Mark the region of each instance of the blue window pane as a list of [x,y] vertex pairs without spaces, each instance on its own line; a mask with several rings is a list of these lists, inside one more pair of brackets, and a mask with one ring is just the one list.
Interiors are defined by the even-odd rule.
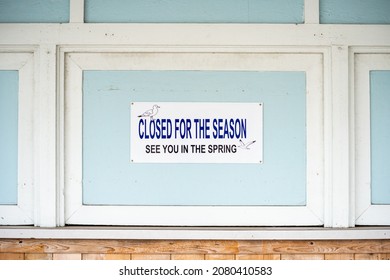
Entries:
[[0,73],[0,204],[17,204],[17,176],[18,138],[18,71],[5,71],[1,70]]
[[141,23],[146,22],[163,23],[168,22],[175,23],[303,23],[303,14],[304,0],[201,0],[167,0],[163,1],[149,0],[114,0],[110,1],[100,0],[85,0],[85,21],[90,23],[107,22],[117,23],[120,22],[136,22]]
[[320,0],[320,23],[331,24],[390,24],[390,0]]
[[0,23],[65,23],[69,22],[70,6],[70,0],[0,0]]
[[371,192],[372,196],[371,200],[372,204],[390,204],[390,166],[389,162],[390,156],[390,85],[390,71],[371,71],[370,73],[371,123]]
[[[83,203],[89,205],[95,204],[102,205],[306,205],[306,77],[304,72],[211,71],[84,71],[83,76]],[[130,162],[130,102],[264,102],[264,164],[135,164]]]

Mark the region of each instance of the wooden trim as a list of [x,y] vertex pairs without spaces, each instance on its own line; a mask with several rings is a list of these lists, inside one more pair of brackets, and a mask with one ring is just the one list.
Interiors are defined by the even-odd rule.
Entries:
[[205,260],[205,255],[203,254],[175,254],[171,255],[171,260]]
[[82,260],[129,260],[131,259],[131,255],[129,254],[82,254]]
[[35,175],[36,179],[35,184],[35,218],[34,225],[50,227],[56,226],[56,212],[57,208],[56,193],[56,179],[57,172],[56,157],[56,101],[56,74],[57,50],[55,45],[41,45],[39,51],[39,71],[37,75],[38,83],[36,97],[36,108],[34,112],[35,128],[38,133],[35,135],[37,144],[34,148],[35,156]]
[[371,253],[369,254],[355,254],[354,257],[355,260],[390,260],[390,254],[379,254]]
[[209,241],[191,240],[185,241],[127,240],[34,240],[21,240],[17,239],[7,240],[2,239],[0,243],[0,260],[390,260],[390,240],[324,241],[288,241],[284,240],[274,241]]
[[284,254],[282,255],[281,256],[281,260],[324,260],[324,254]]
[[70,20],[69,18],[70,23],[84,23],[84,0],[70,0]]
[[53,254],[49,253],[26,253],[24,257],[25,260],[52,260],[53,258]]
[[312,241],[308,240],[302,241],[289,241],[285,240],[273,241],[245,241],[233,240],[229,241],[223,240],[218,241],[202,240],[190,240],[186,241],[182,240],[171,241],[147,240],[44,240],[22,239],[2,239],[0,242],[0,253],[23,253],[46,254],[126,254],[165,255],[170,254],[221,255],[260,255],[269,254],[274,255],[309,254],[368,254],[372,253],[379,254],[390,254],[390,240],[336,240],[330,241],[322,240]]
[[208,260],[235,260],[235,255],[229,254],[207,254],[206,256],[205,254],[205,259]]
[[132,260],[169,260],[171,259],[169,254],[135,254],[137,255],[132,255]]
[[349,170],[349,109],[349,94],[348,61],[349,52],[347,46],[332,46],[332,74],[331,72],[332,88],[331,92],[332,98],[332,137],[332,145],[331,194],[331,221],[328,226],[335,227],[345,227],[354,226],[354,224],[349,224],[350,210],[350,193]]
[[371,140],[369,132],[371,127],[370,118],[370,91],[369,74],[371,70],[389,70],[390,60],[390,48],[353,48],[351,54],[354,59],[354,74],[353,78],[354,84],[354,91],[353,93],[355,109],[354,113],[355,129],[355,166],[354,177],[356,188],[356,225],[390,225],[390,205],[373,205],[371,201]]
[[320,18],[319,13],[320,15],[319,8],[319,0],[305,0],[304,3],[304,15],[305,19],[304,20],[305,24],[319,24]]
[[237,255],[236,256],[236,260],[264,260],[264,256],[266,255],[256,254],[247,255],[243,254],[239,254]]
[[81,260],[82,258],[82,254],[80,253],[71,253],[69,254],[53,254],[53,260]]
[[325,254],[325,260],[353,260],[355,259],[355,255],[351,253],[349,254]]
[[33,148],[34,144],[34,129],[33,125],[34,103],[34,73],[35,49],[26,47],[18,50],[7,48],[0,48],[0,70],[18,70],[19,76],[18,111],[18,186],[17,205],[0,205],[0,225],[16,224],[21,225],[29,225],[34,224],[34,208],[33,204],[34,186],[33,162],[34,156]]
[[24,255],[26,254],[20,253],[0,253],[0,260],[24,260]]

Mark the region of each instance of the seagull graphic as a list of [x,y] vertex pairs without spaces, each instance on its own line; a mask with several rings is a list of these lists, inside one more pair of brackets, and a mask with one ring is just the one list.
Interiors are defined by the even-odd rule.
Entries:
[[158,113],[158,109],[161,107],[157,105],[155,105],[152,107],[153,108],[146,111],[142,114],[137,117],[150,117],[151,120],[153,120],[153,117]]
[[248,147],[256,142],[256,140],[248,142],[249,143],[244,143],[240,138],[239,142],[240,140],[240,145],[238,147],[243,149],[250,150],[250,147]]

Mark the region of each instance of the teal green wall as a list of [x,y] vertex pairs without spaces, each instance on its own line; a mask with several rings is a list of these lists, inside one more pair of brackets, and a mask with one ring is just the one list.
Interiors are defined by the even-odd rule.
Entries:
[[390,24],[390,0],[320,0],[320,23],[333,24]]
[[200,0],[166,0],[162,1],[150,0],[112,0],[108,2],[104,0],[86,0],[85,5],[85,22],[136,22],[140,23],[144,22],[167,23],[229,23],[304,23],[303,0]]

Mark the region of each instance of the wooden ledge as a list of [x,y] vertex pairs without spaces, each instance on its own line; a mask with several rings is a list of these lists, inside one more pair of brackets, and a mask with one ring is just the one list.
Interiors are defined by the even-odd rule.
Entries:
[[298,227],[290,228],[278,227],[280,228],[244,227],[103,227],[85,226],[87,227],[74,226],[50,228],[4,226],[0,226],[0,239],[88,239],[92,240],[97,239],[105,239],[150,240],[369,240],[390,239],[390,227],[361,227],[340,229],[340,228]]

